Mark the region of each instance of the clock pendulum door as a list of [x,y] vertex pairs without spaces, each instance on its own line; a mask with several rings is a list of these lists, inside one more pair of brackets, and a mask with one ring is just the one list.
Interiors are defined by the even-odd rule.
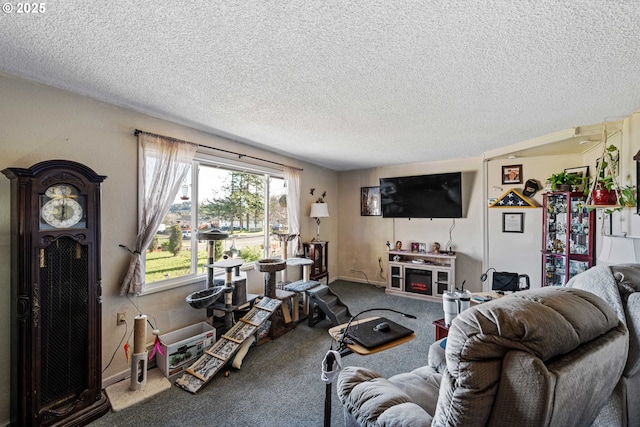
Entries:
[[81,244],[70,237],[66,236],[55,240],[40,251],[43,258],[40,263],[41,267],[40,285],[38,290],[39,296],[40,313],[38,325],[40,349],[47,349],[42,352],[40,368],[40,408],[47,408],[52,405],[72,408],[79,393],[88,388],[87,380],[88,355],[86,350],[89,346],[90,333],[88,329],[89,321],[88,290],[88,269],[87,246]]

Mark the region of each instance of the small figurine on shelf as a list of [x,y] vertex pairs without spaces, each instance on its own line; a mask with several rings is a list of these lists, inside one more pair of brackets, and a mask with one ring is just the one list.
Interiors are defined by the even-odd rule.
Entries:
[[391,245],[389,241],[387,240],[386,244],[387,248],[387,251],[390,251],[391,249]]
[[432,246],[432,250],[434,254],[439,254],[440,252],[441,245],[437,242],[434,242]]

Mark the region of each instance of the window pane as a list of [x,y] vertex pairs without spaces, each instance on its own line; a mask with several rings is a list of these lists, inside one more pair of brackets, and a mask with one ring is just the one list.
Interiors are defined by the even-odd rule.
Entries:
[[[209,261],[208,241],[197,241],[198,232],[205,232],[215,228],[230,234],[228,239],[215,242],[214,262],[225,257],[240,257],[247,263],[266,257],[282,256],[282,244],[277,238],[276,233],[288,234],[285,182],[283,178],[257,173],[251,173],[228,169],[204,160],[194,162],[196,172],[193,185],[191,172],[156,235],[156,240],[146,255],[146,284],[193,275],[206,275]],[[268,251],[264,250],[267,241]],[[195,208],[196,215],[191,214]]]
[[[200,165],[198,180],[199,203],[198,208],[199,223],[198,228],[205,231],[212,228],[217,228],[229,234],[229,238],[218,244],[214,261],[220,259],[224,256],[241,258],[246,262],[252,262],[264,257],[264,210],[265,180],[264,176],[251,173],[227,170],[212,166]],[[200,242],[198,250],[206,254],[206,242]],[[206,262],[206,255],[204,260],[197,265],[200,272]]]
[[282,244],[277,238],[276,234],[288,234],[288,222],[285,180],[280,178],[270,177],[269,192],[269,230],[271,231],[269,257],[273,257],[282,255]]
[[180,191],[155,236],[154,242],[149,246],[145,260],[145,280],[147,284],[164,280],[182,277],[192,273],[191,268],[191,203],[188,192],[188,186],[185,186],[186,192]]

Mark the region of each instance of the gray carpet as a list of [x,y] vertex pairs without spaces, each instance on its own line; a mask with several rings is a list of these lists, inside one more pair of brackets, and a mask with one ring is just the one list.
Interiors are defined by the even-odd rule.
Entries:
[[[322,361],[332,342],[327,332],[332,325],[326,319],[311,329],[304,320],[292,331],[270,342],[250,348],[240,370],[231,369],[228,378],[219,373],[199,393],[194,395],[175,386],[149,400],[116,413],[110,412],[92,423],[91,427],[108,426],[135,426],[139,427],[178,426],[322,426],[324,421],[324,404],[326,388],[321,379]],[[384,289],[370,285],[337,280],[329,286],[349,308],[353,315],[370,308],[389,308],[416,315],[417,319],[410,319],[391,312],[375,311],[364,314],[360,317],[383,316],[414,330],[417,338],[403,345],[369,356],[349,355],[343,358],[343,366],[366,366],[388,376],[408,371],[426,364],[429,345],[434,341],[434,328],[432,321],[443,317],[442,304],[384,294]],[[331,426],[343,427],[342,409],[333,383]]]

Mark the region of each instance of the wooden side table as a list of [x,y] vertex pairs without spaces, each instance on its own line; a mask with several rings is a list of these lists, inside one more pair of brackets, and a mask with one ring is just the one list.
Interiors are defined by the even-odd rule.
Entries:
[[487,302],[491,300],[502,298],[505,294],[500,294],[494,291],[489,291],[485,292],[477,292],[471,293],[471,303],[475,305],[476,304],[480,304],[484,302]]
[[323,278],[326,278],[327,285],[329,285],[328,260],[328,242],[326,241],[321,242],[317,241],[312,242],[303,243],[304,255],[313,261],[310,272],[310,279],[318,281]]
[[441,339],[447,337],[448,335],[449,326],[446,325],[445,320],[444,318],[436,320],[432,322],[435,327],[435,337],[436,341]]

